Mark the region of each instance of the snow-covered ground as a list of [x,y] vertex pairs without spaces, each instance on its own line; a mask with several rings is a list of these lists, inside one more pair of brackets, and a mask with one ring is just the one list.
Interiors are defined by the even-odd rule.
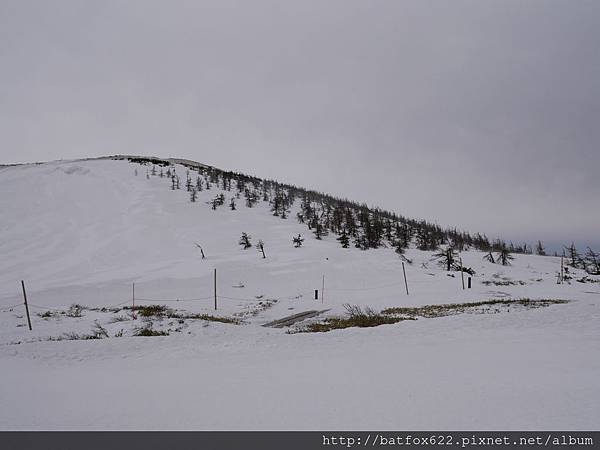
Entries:
[[[248,209],[241,198],[234,212],[225,205],[213,211],[208,203],[220,190],[201,191],[195,204],[184,189],[171,191],[169,179],[146,175],[143,167],[123,161],[91,160],[0,168],[0,405],[0,429],[595,429],[600,419],[600,283],[576,283],[583,273],[575,271],[571,284],[556,284],[561,259],[518,254],[510,267],[487,263],[479,251],[462,252],[463,265],[474,268],[473,288],[463,290],[460,273],[447,273],[432,258],[432,253],[409,248],[406,267],[410,296],[405,291],[401,260],[391,249],[368,250],[343,249],[332,235],[318,241],[291,215],[287,220],[272,216],[262,202]],[[287,329],[261,327],[269,321],[303,311],[329,309],[324,315],[343,315],[345,303],[382,310],[386,307],[525,298],[567,299],[571,302],[537,309],[503,309],[495,314],[466,314],[410,321],[364,329],[352,328],[324,333],[287,334]],[[154,330],[170,330],[170,336],[136,337],[132,333],[149,322],[120,308],[131,304],[133,282],[138,305],[163,304],[182,313],[203,313],[239,319],[239,325],[200,320],[151,319]],[[245,251],[237,244],[242,231],[265,241],[266,260],[254,247]],[[92,334],[97,322],[110,337],[96,340],[64,340],[66,334]],[[32,316],[33,331],[28,331],[19,280],[25,280]],[[80,318],[61,314],[73,304],[83,305]],[[213,270],[217,269],[218,310],[214,311]],[[294,248],[291,238],[299,233],[306,237],[302,248]],[[314,301],[313,290],[321,288],[325,276],[324,298]],[[201,244],[208,258],[203,260],[195,243]],[[182,178],[186,168],[176,168]]]

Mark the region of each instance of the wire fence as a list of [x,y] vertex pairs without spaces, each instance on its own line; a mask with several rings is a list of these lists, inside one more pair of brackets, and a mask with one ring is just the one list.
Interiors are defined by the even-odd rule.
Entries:
[[9,312],[16,307],[21,306],[24,304],[22,303],[18,303],[18,304],[7,306],[3,306],[1,310],[0,311],[3,312]]
[[[289,300],[296,300],[308,297],[315,300],[322,300],[325,293],[329,299],[333,298],[338,299],[337,293],[342,294],[356,292],[360,293],[374,291],[391,288],[399,288],[398,296],[406,287],[406,280],[402,280],[393,282],[377,285],[349,287],[330,287],[326,284],[322,285],[315,289],[300,289],[293,295],[287,296],[275,295],[271,296],[261,295],[257,295],[253,297],[247,297],[233,296],[217,294],[216,299],[218,301],[222,300],[244,302],[259,302],[266,299]],[[116,304],[97,306],[99,308],[111,309],[126,305],[140,302],[159,303],[173,303],[206,302],[214,300],[216,295],[194,298],[186,298],[182,297],[168,298],[154,298],[143,296],[138,297],[134,295],[132,297]],[[438,278],[435,280],[411,280],[409,286],[417,285],[419,286],[437,284],[441,287],[440,282],[442,279],[445,284],[449,280]],[[35,309],[41,309],[51,311],[63,311],[65,306],[31,304],[29,301],[28,305]],[[8,312],[17,307],[25,305],[21,302],[9,305],[2,305],[0,302],[0,312]],[[439,289],[428,291],[420,288],[416,294],[440,293]],[[18,296],[5,298],[4,300],[17,300]],[[395,294],[386,295],[386,299]]]
[[[111,309],[140,302],[161,303],[181,303],[203,301],[209,301],[214,300],[214,296],[198,298],[174,298],[170,299],[164,298],[142,298],[134,297],[119,303],[109,305],[95,306],[98,308],[102,308]],[[227,296],[217,295],[217,300],[226,300],[252,302],[257,302],[262,301],[266,298],[262,296],[251,298],[229,297]],[[63,311],[66,308],[54,305],[47,305],[43,306],[29,302],[26,304],[31,308],[58,312]],[[15,308],[24,306],[25,302],[21,302],[10,305],[2,305],[0,312],[10,312]],[[291,299],[297,297],[289,297]]]

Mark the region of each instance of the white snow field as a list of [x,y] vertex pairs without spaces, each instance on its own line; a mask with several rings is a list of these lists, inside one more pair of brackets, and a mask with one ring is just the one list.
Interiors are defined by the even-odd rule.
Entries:
[[[473,288],[463,290],[460,273],[449,273],[432,260],[432,253],[410,248],[405,255],[414,262],[406,267],[410,295],[406,295],[400,257],[391,249],[367,250],[343,249],[332,234],[319,241],[291,214],[287,220],[271,215],[265,202],[248,209],[241,199],[235,212],[225,205],[213,211],[208,203],[220,190],[201,191],[193,204],[186,189],[172,190],[169,179],[146,175],[145,167],[127,162],[102,159],[0,167],[0,430],[143,430],[166,429],[211,430],[514,429],[525,430],[548,429],[594,430],[600,422],[600,283],[575,281],[585,274],[571,268],[571,283],[556,284],[561,258],[517,254],[509,267],[488,263],[478,251],[462,252],[464,265],[474,268]],[[308,323],[343,314],[346,303],[375,309],[520,298],[570,300],[566,303],[531,309],[510,305],[496,306],[443,317],[410,320],[369,328],[349,328],[322,333],[289,333]],[[207,314],[239,320],[239,324],[187,318],[132,316],[130,309],[133,282],[138,305],[164,305],[182,314]],[[267,322],[300,312],[329,309],[319,316],[284,328],[262,327]],[[243,231],[265,242],[266,259],[253,247],[245,251],[237,243]],[[21,280],[26,284],[33,330],[29,332],[22,299]],[[133,336],[142,327],[169,332],[169,336]],[[68,339],[98,332],[98,325],[107,332],[103,339]],[[218,311],[214,311],[213,270],[217,269]],[[299,233],[305,237],[304,246],[294,249],[291,238]],[[325,276],[324,298],[314,301],[313,290],[321,288]],[[207,257],[203,260],[195,243],[202,245]]]

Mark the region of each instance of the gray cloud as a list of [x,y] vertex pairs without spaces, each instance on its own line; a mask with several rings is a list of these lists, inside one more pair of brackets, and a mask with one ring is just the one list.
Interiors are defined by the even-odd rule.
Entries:
[[600,2],[490,0],[428,1],[252,1],[72,1],[4,1],[0,3],[0,157],[5,163],[121,153],[136,153],[187,157],[225,168],[271,177],[394,209],[398,212],[518,241],[539,238],[555,243],[573,239],[582,244],[599,244],[600,148]]

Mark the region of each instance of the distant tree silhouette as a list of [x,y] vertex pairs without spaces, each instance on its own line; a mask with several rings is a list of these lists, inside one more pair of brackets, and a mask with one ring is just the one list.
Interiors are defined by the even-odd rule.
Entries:
[[541,256],[545,256],[546,254],[545,250],[541,241],[539,239],[536,246],[536,254]]
[[576,247],[573,241],[569,247],[564,247],[567,253],[567,257],[571,266],[575,268],[579,267],[581,264],[581,258]]
[[[269,203],[273,214],[282,218],[288,217],[293,205],[298,208],[295,212],[297,220],[306,226],[319,240],[329,233],[337,234],[336,239],[343,235],[358,248],[365,250],[380,247],[393,247],[397,252],[401,252],[413,243],[421,250],[436,251],[446,243],[451,242],[455,250],[474,248],[486,252],[500,252],[504,246],[511,253],[531,253],[536,247],[525,243],[517,246],[511,243],[508,247],[501,241],[490,242],[486,235],[478,234],[471,234],[452,228],[444,229],[437,225],[423,220],[410,219],[392,212],[372,207],[345,199],[271,180],[264,180],[251,176],[234,172],[225,171],[192,163],[178,161],[177,164],[183,166],[188,173],[197,173],[195,191],[210,190],[214,185],[228,192],[233,187],[235,191],[235,198],[240,199],[244,195],[246,207],[252,208],[260,201]],[[133,157],[115,157],[115,159],[129,159],[130,162],[147,166],[166,167],[166,177],[171,178],[171,190],[180,189],[180,182],[175,170],[170,161],[155,158]],[[583,262],[579,261],[578,265],[590,264],[587,256]],[[190,192],[193,186],[188,186]]]
[[341,243],[342,248],[349,248],[350,240],[345,228],[343,228],[340,235],[337,239],[337,241]]
[[587,247],[586,255],[585,255],[587,262],[588,269],[587,271],[591,274],[596,275],[600,275],[600,256],[589,247]]
[[497,258],[498,261],[504,266],[510,265],[510,260],[511,262],[514,258],[510,253],[509,249],[505,247],[499,251]]
[[247,233],[243,232],[239,241],[239,245],[240,245],[245,249],[252,247],[251,240],[251,235],[250,237]]
[[302,246],[304,240],[299,233],[298,236],[294,237],[293,238],[292,242],[293,242],[295,248],[298,248]]

